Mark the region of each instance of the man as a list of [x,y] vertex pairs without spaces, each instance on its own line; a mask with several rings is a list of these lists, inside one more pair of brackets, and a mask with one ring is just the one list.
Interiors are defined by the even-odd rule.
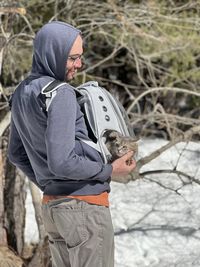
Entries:
[[93,148],[82,142],[80,138],[89,139],[83,115],[77,102],[73,87],[67,83],[57,89],[46,112],[45,105],[45,100],[41,92],[42,88],[53,80],[68,81],[73,79],[78,69],[82,67],[81,58],[83,51],[82,38],[79,30],[63,22],[54,21],[43,26],[37,34],[34,43],[32,70],[28,78],[21,82],[17,88],[12,98],[12,112],[10,139],[8,155],[11,162],[23,171],[43,192],[43,202],[42,209],[45,228],[48,233],[53,267],[114,267],[114,235],[110,215],[108,198],[110,177],[117,175],[126,175],[135,168],[135,161],[128,166],[125,162],[133,156],[131,152],[110,164],[103,164],[101,155]]

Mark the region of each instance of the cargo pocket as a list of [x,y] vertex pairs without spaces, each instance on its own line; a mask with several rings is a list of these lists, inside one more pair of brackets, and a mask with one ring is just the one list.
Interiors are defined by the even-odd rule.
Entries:
[[64,202],[57,205],[52,208],[52,216],[57,228],[60,235],[61,236],[62,236],[66,243],[67,248],[70,249],[80,246],[82,246],[88,240],[89,236],[85,220],[85,213],[84,206],[86,205],[84,202],[77,200],[74,199],[69,202]]
[[88,238],[88,234],[84,226],[83,225],[79,226],[81,225],[77,226],[75,226],[72,230],[68,238],[67,247],[69,249],[77,248],[82,246],[87,242]]
[[87,246],[88,248],[89,233],[88,235],[84,228],[85,227],[78,225],[80,226],[76,226],[74,230],[73,228],[72,234],[69,237],[67,244],[66,243],[69,255],[70,265],[71,266],[77,267],[80,266],[85,266],[83,265],[84,259],[84,253],[88,250]]
[[62,267],[69,266],[69,255],[67,247],[65,241],[62,239],[53,239],[49,238],[49,246],[51,253],[52,258],[52,262],[53,266],[57,266]]

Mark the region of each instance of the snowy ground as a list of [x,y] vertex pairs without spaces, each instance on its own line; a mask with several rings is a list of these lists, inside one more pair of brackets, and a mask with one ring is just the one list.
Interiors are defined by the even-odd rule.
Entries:
[[[115,230],[116,260],[116,267],[144,267],[148,266],[153,267],[200,267],[200,185],[193,183],[192,184],[185,178],[178,177],[172,174],[148,176],[155,181],[143,180],[137,180],[126,185],[113,182],[110,197],[112,217]],[[200,143],[189,143],[187,146],[182,143],[166,152],[146,166],[141,170],[170,169],[176,166],[178,170],[184,171],[189,174],[200,180]],[[25,231],[27,242],[34,242],[38,240],[38,235],[33,212],[30,195],[28,195],[27,202],[27,223]],[[166,143],[165,141],[157,139],[158,140],[143,140],[140,145],[139,157],[143,157]],[[181,154],[182,148],[186,148],[185,152]]]

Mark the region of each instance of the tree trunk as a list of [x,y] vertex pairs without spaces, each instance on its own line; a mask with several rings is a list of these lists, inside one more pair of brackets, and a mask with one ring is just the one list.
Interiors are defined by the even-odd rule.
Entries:
[[8,163],[7,158],[7,142],[8,130],[3,137],[3,131],[0,140],[0,267],[22,267],[23,263],[22,259],[15,254],[21,254],[23,249],[24,243],[24,223],[25,215],[24,204],[25,196],[23,188],[24,184],[23,178],[21,180],[18,174],[15,178],[16,173],[15,168]]
[[24,174],[18,170],[7,161],[6,164],[6,175],[5,182],[4,197],[5,213],[5,217],[7,233],[8,245],[12,247],[19,255],[22,255],[23,250],[24,246],[24,238],[25,216],[25,200],[26,194]]

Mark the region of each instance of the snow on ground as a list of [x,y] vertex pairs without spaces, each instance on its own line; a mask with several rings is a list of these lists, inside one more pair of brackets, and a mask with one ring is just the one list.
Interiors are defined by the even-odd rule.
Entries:
[[[28,243],[37,243],[39,239],[39,238],[36,221],[35,220],[35,215],[34,208],[33,208],[31,195],[29,189],[27,189],[28,193],[27,192],[26,205],[26,217],[25,234],[25,242]],[[28,186],[28,183],[27,184]]]
[[[111,210],[115,232],[115,257],[116,267],[144,267],[148,266],[153,267],[200,267],[200,185],[194,183],[190,184],[188,179],[179,177],[173,174],[159,174],[149,177],[153,180],[141,179],[127,184],[111,183],[112,191],[110,195]],[[161,169],[171,169],[177,166],[177,169],[185,172],[190,175],[195,175],[195,178],[200,180],[200,143],[189,142],[189,144],[181,143],[165,152],[158,158],[143,167],[142,171]],[[27,242],[35,242],[39,240],[32,207],[30,193],[27,199],[27,222],[25,232]],[[166,141],[158,139],[154,140],[144,140],[140,142],[139,158],[144,156],[164,145]],[[184,154],[182,152],[185,147]]]

